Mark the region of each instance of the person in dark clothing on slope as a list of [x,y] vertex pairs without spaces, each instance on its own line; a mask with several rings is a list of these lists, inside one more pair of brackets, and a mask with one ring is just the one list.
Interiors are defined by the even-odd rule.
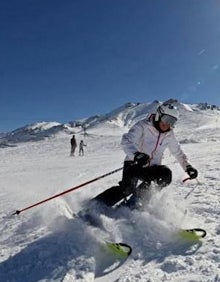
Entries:
[[[144,201],[149,199],[151,192],[152,182],[154,182],[156,189],[160,190],[171,183],[172,179],[172,171],[166,166],[161,164],[164,151],[167,147],[175,157],[183,169],[189,176],[192,179],[198,177],[198,172],[188,161],[187,157],[182,150],[173,132],[173,128],[179,117],[179,113],[176,107],[173,103],[165,102],[159,106],[155,114],[150,114],[144,119],[139,121],[130,129],[128,133],[123,135],[121,144],[126,156],[124,163],[122,178],[118,186],[114,186],[101,193],[93,199],[108,206],[112,206],[124,199],[126,200],[132,194],[128,202],[135,208],[142,206]],[[142,181],[140,185],[137,185],[138,181]]]
[[70,141],[71,147],[71,149],[70,156],[74,156],[76,147],[77,147],[76,138],[75,140],[75,135],[73,135]]

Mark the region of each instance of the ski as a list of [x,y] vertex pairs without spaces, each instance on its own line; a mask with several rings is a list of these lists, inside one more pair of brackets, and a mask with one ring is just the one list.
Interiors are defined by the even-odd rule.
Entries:
[[96,254],[96,271],[95,276],[96,278],[104,276],[122,266],[127,261],[129,257],[132,252],[132,249],[130,245],[123,243],[117,243],[113,241],[110,241],[106,239],[104,239],[100,242],[100,246],[99,250]]
[[[129,245],[125,243],[120,242],[120,243],[110,241],[106,240],[103,240],[102,245],[102,247],[106,250],[110,252],[115,256],[122,259],[128,257],[132,252],[132,247]],[[102,222],[99,217],[100,216],[95,216],[91,214],[90,214],[86,211],[85,213],[84,211],[77,215],[74,215],[74,217],[80,219],[86,223],[94,227],[99,228],[103,230],[105,230],[105,228],[102,223]]]
[[108,250],[118,257],[123,258],[125,258],[129,256],[132,252],[132,247],[129,245],[125,243],[119,243],[108,241],[104,241],[105,247]]
[[184,241],[198,241],[206,236],[206,234],[207,234],[205,230],[200,228],[194,228],[190,229],[182,229],[179,231],[178,232],[178,236]]

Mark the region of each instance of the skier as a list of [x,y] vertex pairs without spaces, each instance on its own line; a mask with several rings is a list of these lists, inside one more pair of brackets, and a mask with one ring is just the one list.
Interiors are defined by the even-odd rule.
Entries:
[[[118,186],[114,186],[108,189],[97,196],[94,199],[108,206],[113,206],[120,201],[131,196],[127,203],[132,208],[137,208],[142,207],[144,202],[149,200],[152,193],[152,186],[155,186],[159,191],[172,182],[172,171],[166,166],[161,164],[163,155],[165,149],[168,148],[175,157],[183,169],[189,175],[190,179],[196,178],[198,174],[197,170],[189,163],[187,157],[182,150],[174,134],[173,128],[179,117],[179,113],[174,104],[167,101],[160,105],[157,109],[155,114],[150,114],[144,119],[138,122],[130,129],[128,133],[123,135],[121,143],[126,156],[123,169],[122,178]],[[142,181],[140,185],[138,185],[138,180]],[[153,181],[156,185],[151,185]]]
[[84,156],[84,151],[83,147],[88,145],[84,144],[83,140],[81,140],[79,146],[79,156]]
[[75,150],[77,146],[76,139],[75,140],[75,135],[73,135],[70,141],[71,147],[71,149],[70,156],[74,156]]

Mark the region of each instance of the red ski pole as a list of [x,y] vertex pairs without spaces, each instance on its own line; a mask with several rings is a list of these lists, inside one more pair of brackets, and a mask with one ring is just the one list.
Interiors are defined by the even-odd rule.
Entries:
[[110,172],[100,176],[88,181],[76,186],[64,191],[60,193],[45,199],[41,201],[31,205],[31,206],[26,207],[20,210],[16,210],[12,215],[17,215],[24,211],[32,208],[39,205],[51,200],[58,197],[73,191],[78,189],[91,183],[115,173],[123,169],[123,167],[119,168]]

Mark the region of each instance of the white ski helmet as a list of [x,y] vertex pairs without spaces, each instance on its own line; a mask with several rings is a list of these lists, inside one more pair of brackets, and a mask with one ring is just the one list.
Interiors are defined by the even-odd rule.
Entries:
[[177,109],[177,107],[170,103],[165,103],[163,104],[157,108],[156,114],[155,117],[155,121],[161,121],[170,124],[171,127],[173,127],[176,122],[177,121],[179,117],[179,113]]

